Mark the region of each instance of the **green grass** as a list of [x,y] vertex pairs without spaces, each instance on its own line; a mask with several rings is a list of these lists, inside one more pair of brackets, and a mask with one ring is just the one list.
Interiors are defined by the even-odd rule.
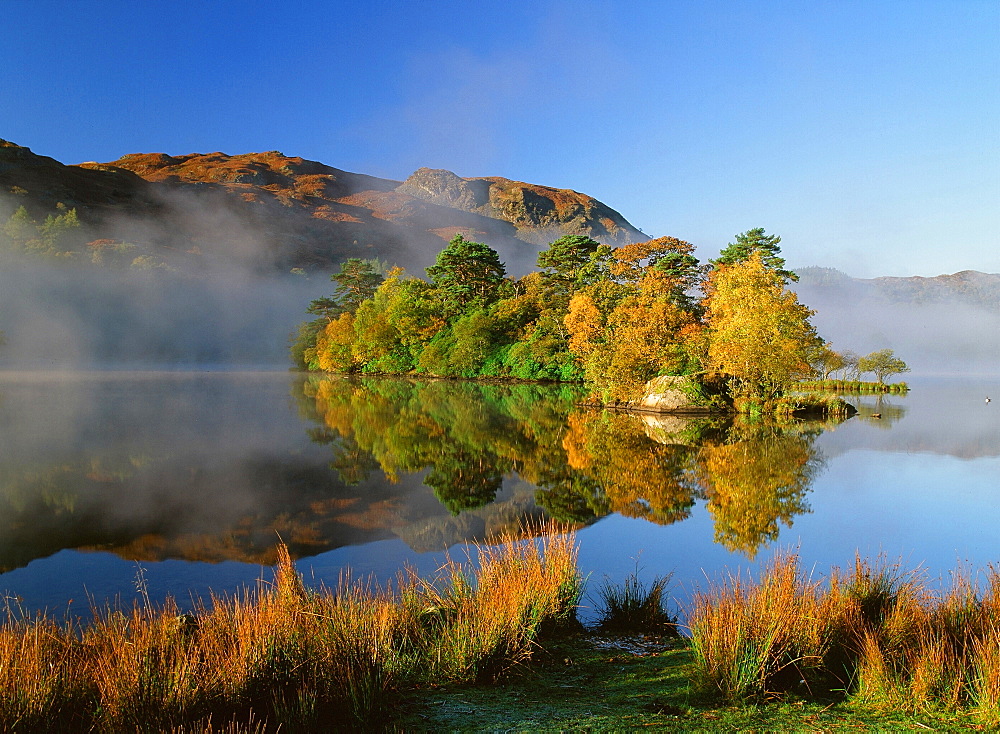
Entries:
[[641,730],[680,732],[828,732],[965,731],[978,729],[978,724],[966,715],[943,712],[909,713],[860,708],[847,703],[809,700],[794,696],[755,704],[731,703],[702,694],[689,683],[694,654],[683,639],[627,638],[648,644],[648,649],[622,649],[606,646],[611,640],[584,634],[550,643],[520,675],[497,684],[414,690],[403,699],[395,726],[401,731],[461,731],[465,732],[526,731],[576,731],[615,732]]
[[822,391],[832,391],[850,394],[883,393],[895,393],[906,394],[909,390],[907,382],[889,383],[884,383],[855,380],[826,379],[822,380],[803,381],[795,384],[796,389]]

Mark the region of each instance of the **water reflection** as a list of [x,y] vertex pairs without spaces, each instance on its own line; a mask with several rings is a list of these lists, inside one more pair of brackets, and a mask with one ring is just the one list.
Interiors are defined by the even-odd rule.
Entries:
[[822,464],[813,443],[818,427],[732,423],[715,419],[657,418],[579,408],[580,391],[569,387],[391,379],[345,379],[280,375],[171,375],[107,374],[4,382],[0,420],[0,570],[7,571],[64,549],[103,550],[134,560],[238,561],[271,565],[279,537],[301,558],[338,548],[398,537],[418,551],[439,550],[463,541],[491,539],[545,516],[583,527],[613,513],[665,526],[687,519],[699,501],[708,505],[720,544],[751,556],[807,508],[808,487]]
[[388,481],[397,481],[402,472],[423,473],[423,482],[454,516],[492,503],[505,477],[515,474],[536,487],[535,504],[553,519],[586,525],[612,513],[666,525],[686,519],[699,499],[705,501],[714,519],[716,542],[752,558],[763,544],[776,539],[781,525],[790,526],[795,516],[809,510],[805,494],[824,464],[813,442],[824,426],[794,422],[785,424],[626,414],[573,407],[580,394],[570,389],[553,390],[534,385],[490,385],[436,381],[312,378],[304,383],[299,403],[304,416],[323,426],[310,432],[314,440],[329,446],[334,456],[331,465],[344,480],[357,481],[360,471],[366,478],[378,467]]
[[677,579],[698,579],[712,569],[752,568],[776,543],[796,547],[819,566],[849,563],[855,552],[904,554],[908,562],[951,569],[957,560],[996,561],[997,488],[1000,454],[1000,401],[985,405],[983,396],[1000,394],[997,382],[921,381],[908,396],[852,396],[860,415],[838,426],[797,423],[774,425],[601,412],[580,408],[576,391],[535,385],[486,385],[445,381],[308,379],[286,373],[16,375],[0,372],[0,570],[0,590],[25,596],[35,608],[57,608],[71,598],[105,598],[133,590],[137,560],[147,567],[152,595],[232,590],[257,578],[281,536],[312,578],[334,584],[344,567],[389,579],[404,562],[432,573],[444,548],[518,529],[527,518],[555,517],[579,527],[582,570],[622,578],[640,562],[654,572],[677,571]]
[[723,442],[707,442],[698,453],[697,471],[708,500],[708,509],[714,518],[715,540],[728,549],[741,552],[752,559],[763,544],[777,539],[780,525],[791,526],[794,517],[809,511],[806,495],[813,481],[823,466],[823,461],[813,444],[821,429],[815,425],[806,427],[748,424],[734,426]]

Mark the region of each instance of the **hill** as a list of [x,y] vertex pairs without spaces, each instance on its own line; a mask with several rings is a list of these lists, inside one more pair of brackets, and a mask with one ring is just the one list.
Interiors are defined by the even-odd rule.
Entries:
[[800,289],[821,299],[834,297],[883,301],[887,303],[919,305],[944,304],[960,304],[993,308],[1000,306],[1000,275],[968,270],[931,277],[916,276],[904,277],[880,277],[869,279],[853,278],[842,272],[832,268],[808,267],[796,271],[800,277]]
[[151,248],[170,264],[243,264],[261,271],[329,270],[350,256],[375,257],[420,272],[457,232],[495,247],[513,273],[531,269],[538,247],[565,234],[584,234],[617,246],[647,238],[613,209],[582,193],[499,178],[462,178],[449,171],[422,168],[402,182],[347,171],[275,151],[237,155],[217,153],[172,156],[161,153],[130,154],[111,162],[67,165],[6,141],[0,141],[0,214],[5,219],[21,204],[39,221],[58,209],[76,208],[88,238],[124,241]]

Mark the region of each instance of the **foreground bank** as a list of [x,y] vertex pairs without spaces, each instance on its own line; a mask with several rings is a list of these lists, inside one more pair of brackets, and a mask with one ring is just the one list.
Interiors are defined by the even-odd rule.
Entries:
[[[240,598],[216,598],[193,614],[180,614],[174,606],[98,611],[88,626],[18,617],[11,608],[0,632],[0,728],[21,731],[281,731],[583,728],[609,730],[648,725],[684,729],[944,728],[960,722],[987,728],[1000,724],[1000,571],[989,569],[983,587],[962,574],[943,592],[934,591],[919,574],[886,563],[857,560],[853,567],[822,582],[806,577],[794,556],[777,556],[760,579],[732,578],[700,592],[679,623],[664,606],[667,579],[628,579],[623,586],[594,588],[584,598],[573,535],[547,527],[539,536],[471,550],[469,560],[449,562],[430,580],[403,573],[388,590],[345,578],[336,590],[307,590],[283,547],[274,580]],[[586,630],[575,619],[576,608],[583,600],[600,608],[601,629]]]

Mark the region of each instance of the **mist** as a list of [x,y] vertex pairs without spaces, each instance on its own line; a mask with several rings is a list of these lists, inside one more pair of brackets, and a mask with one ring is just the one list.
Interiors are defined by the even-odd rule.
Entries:
[[852,351],[862,356],[878,349],[890,348],[909,365],[913,376],[987,376],[1000,374],[1000,312],[990,305],[973,303],[961,295],[945,296],[939,293],[930,302],[891,300],[877,291],[870,281],[849,281],[835,286],[800,283],[791,285],[802,302],[817,312],[812,320],[820,334],[837,351]]
[[288,341],[297,324],[308,318],[305,309],[311,299],[330,290],[329,280],[290,276],[208,275],[197,278],[171,273],[121,273],[89,269],[39,266],[0,270],[0,325],[6,336],[6,343],[0,350],[1,367],[69,368],[153,368],[171,366],[279,368],[289,367]]
[[[288,351],[290,337],[298,324],[311,317],[305,312],[311,300],[332,291],[325,262],[293,273],[288,261],[300,256],[292,242],[286,247],[260,223],[271,208],[262,205],[261,213],[248,221],[222,192],[208,188],[198,193],[160,188],[129,199],[126,206],[92,210],[83,205],[77,209],[82,225],[63,234],[58,249],[73,252],[72,257],[4,253],[0,266],[0,328],[6,339],[0,350],[0,369],[141,369],[197,367],[281,369],[291,366]],[[48,214],[60,214],[53,204],[24,201],[35,221],[41,223]],[[23,197],[0,197],[0,226],[21,203]],[[122,254],[111,244],[105,257],[91,242],[130,243]]]

